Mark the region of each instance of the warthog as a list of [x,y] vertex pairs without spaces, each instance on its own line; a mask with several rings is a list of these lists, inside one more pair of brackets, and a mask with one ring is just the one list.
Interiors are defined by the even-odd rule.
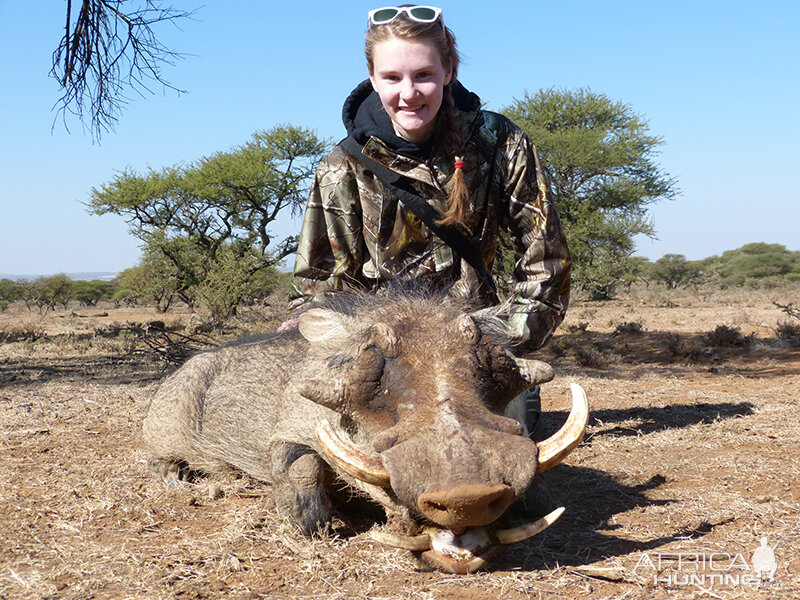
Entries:
[[179,477],[188,469],[212,472],[232,467],[273,485],[279,504],[307,534],[324,527],[331,517],[331,492],[343,483],[379,504],[386,511],[387,525],[371,532],[378,542],[420,552],[433,567],[460,574],[483,568],[502,546],[525,539],[543,530],[561,515],[562,507],[546,515],[531,514],[534,475],[556,465],[581,441],[588,419],[588,405],[581,387],[573,385],[573,408],[563,428],[542,443],[529,440],[521,423],[504,415],[510,401],[527,387],[552,379],[552,368],[539,361],[513,357],[499,336],[498,318],[468,316],[455,302],[418,294],[386,298],[371,295],[342,295],[328,308],[311,308],[300,317],[298,329],[256,341],[244,341],[194,357],[164,382],[152,401],[142,433],[152,466],[167,479]]

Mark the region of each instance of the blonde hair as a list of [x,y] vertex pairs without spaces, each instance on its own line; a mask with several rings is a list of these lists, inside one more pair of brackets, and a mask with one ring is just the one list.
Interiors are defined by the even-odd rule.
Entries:
[[[366,34],[365,55],[369,74],[374,75],[374,50],[377,45],[392,38],[411,40],[423,38],[432,41],[439,53],[443,66],[452,72],[450,83],[444,87],[442,105],[440,109],[434,134],[436,142],[445,154],[453,155],[454,164],[463,160],[466,132],[458,117],[459,112],[452,95],[452,85],[456,81],[460,59],[457,49],[455,37],[451,31],[443,25],[441,18],[433,23],[421,23],[408,18],[405,13],[401,13],[389,23],[369,26]],[[438,223],[442,225],[465,224],[470,204],[469,191],[467,187],[462,168],[457,167],[451,178],[445,212]]]

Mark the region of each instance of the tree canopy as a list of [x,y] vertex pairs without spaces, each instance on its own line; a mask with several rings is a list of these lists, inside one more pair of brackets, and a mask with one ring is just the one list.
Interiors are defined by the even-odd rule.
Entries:
[[699,283],[701,279],[701,270],[697,262],[687,261],[684,255],[678,254],[666,254],[650,266],[649,275],[649,279],[662,283],[669,289],[675,289],[695,283]]
[[574,264],[573,279],[575,286],[589,291],[593,297],[602,298],[612,296],[615,286],[638,267],[633,258],[634,236],[638,234],[654,235],[653,225],[647,214],[647,207],[657,201],[670,198],[676,194],[675,182],[654,163],[656,149],[663,141],[650,133],[648,123],[627,105],[587,89],[567,90],[545,89],[531,95],[527,93],[502,111],[523,129],[535,143],[545,167],[570,247]]
[[791,251],[781,244],[771,244],[758,242],[747,244],[737,249],[725,251],[720,257],[715,256],[702,260],[700,264],[710,279],[722,286],[740,286],[745,285],[758,287],[786,281],[793,282],[800,281],[800,252]]
[[279,214],[287,210],[296,213],[304,206],[311,177],[328,145],[309,130],[285,125],[255,133],[250,141],[227,152],[219,152],[185,165],[178,165],[139,174],[129,169],[118,173],[111,182],[91,190],[90,207],[95,214],[117,213],[125,218],[132,234],[143,241],[145,256],[141,267],[147,271],[148,287],[158,288],[153,293],[162,307],[168,306],[173,295],[191,304],[202,300],[219,318],[233,313],[239,303],[254,294],[252,286],[257,280],[264,284],[279,262],[296,251],[297,235],[274,241],[271,228]]
[[647,262],[642,265],[642,273],[644,281],[663,284],[667,289],[675,289],[688,286],[705,286],[722,289],[745,286],[755,288],[777,287],[787,285],[792,286],[800,281],[800,252],[788,250],[784,245],[756,242],[743,245],[739,248],[726,251],[719,256],[713,256],[698,260],[688,260],[681,254],[667,254],[653,262]]

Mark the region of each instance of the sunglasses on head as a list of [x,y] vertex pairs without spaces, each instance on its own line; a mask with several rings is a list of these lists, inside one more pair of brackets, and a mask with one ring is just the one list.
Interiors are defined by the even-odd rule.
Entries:
[[399,7],[385,7],[372,10],[368,13],[369,25],[380,25],[390,23],[402,13],[406,13],[411,20],[422,23],[432,23],[440,19],[442,12],[440,8],[429,6],[403,6]]

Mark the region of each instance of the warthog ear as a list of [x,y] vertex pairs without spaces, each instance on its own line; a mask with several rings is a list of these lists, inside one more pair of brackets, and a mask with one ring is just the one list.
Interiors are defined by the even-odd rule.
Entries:
[[518,331],[514,328],[508,325],[502,317],[503,312],[507,303],[490,307],[469,313],[469,316],[473,322],[483,334],[499,345],[505,348],[512,348],[520,344],[522,340]]
[[339,347],[352,338],[346,324],[349,319],[346,315],[325,309],[311,309],[299,317],[299,331],[309,342],[333,348]]
[[459,331],[469,342],[477,342],[480,337],[480,331],[474,320],[468,314],[463,314],[458,317],[457,322]]
[[373,325],[371,329],[373,341],[388,356],[396,356],[398,352],[398,347],[399,341],[395,330],[388,324],[379,322]]

